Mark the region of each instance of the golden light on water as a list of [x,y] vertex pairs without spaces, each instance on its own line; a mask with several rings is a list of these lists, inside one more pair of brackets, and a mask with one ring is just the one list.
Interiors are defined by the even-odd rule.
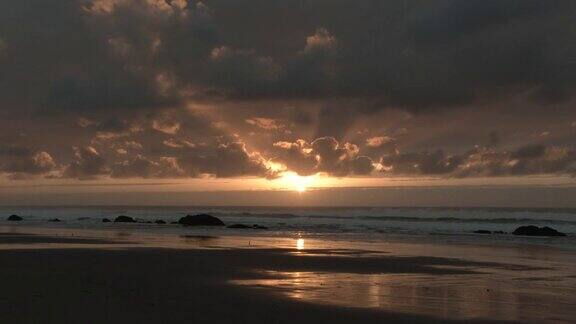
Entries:
[[296,249],[299,250],[303,250],[305,245],[305,240],[301,238],[300,238],[296,240]]

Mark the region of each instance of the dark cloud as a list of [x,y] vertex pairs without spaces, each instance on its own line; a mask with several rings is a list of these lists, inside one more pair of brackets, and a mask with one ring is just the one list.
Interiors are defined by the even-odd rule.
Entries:
[[186,176],[185,171],[180,168],[176,159],[172,158],[161,158],[157,161],[152,161],[140,155],[137,155],[130,160],[119,162],[113,165],[111,173],[111,178],[181,178]]
[[[300,6],[292,6],[273,1],[253,1],[251,13],[239,13],[232,17],[236,6],[227,1],[213,1],[209,3],[215,7],[214,21],[224,31],[221,36],[255,41],[265,37],[272,39],[276,34],[287,35],[290,28],[267,18],[267,30],[258,32],[255,26],[239,26],[249,22],[255,12],[266,12],[268,16],[282,15],[282,21],[297,21],[302,22],[285,39],[285,45],[262,42],[252,43],[258,50],[277,53],[284,63],[283,75],[278,79],[280,86],[271,88],[273,96],[323,97],[328,96],[373,98],[379,103],[375,108],[389,105],[406,107],[412,110],[468,104],[477,101],[539,89],[558,89],[573,88],[574,78],[564,70],[574,68],[570,56],[574,49],[570,40],[573,36],[571,30],[575,8],[572,2],[510,1],[413,1],[397,2],[362,1],[354,4],[344,1],[312,1]],[[244,96],[265,96],[262,92],[243,89]],[[287,58],[281,53],[287,50],[297,54]],[[292,33],[301,39],[296,40]]]
[[545,145],[538,144],[540,145],[533,145],[525,146],[520,148],[512,154],[512,158],[521,160],[524,159],[537,159],[543,157],[546,153],[547,149]]
[[247,150],[244,143],[240,142],[231,142],[218,145],[215,149],[205,150],[207,149],[189,149],[185,151],[183,156],[178,160],[183,169],[191,176],[210,175],[217,177],[259,176],[264,177],[273,175],[266,164],[266,160],[257,153],[252,153]]
[[67,178],[90,179],[96,178],[98,176],[107,175],[110,171],[107,165],[106,159],[93,147],[88,146],[86,147],[78,147],[74,148],[75,154],[75,160],[68,165],[64,171],[63,177]]
[[28,175],[37,175],[46,174],[57,169],[56,163],[50,154],[44,151],[34,151],[24,147],[14,146],[0,146],[0,173],[5,173],[14,178],[19,178]]
[[212,176],[217,177],[235,177],[244,176],[273,177],[274,173],[270,169],[265,160],[258,154],[248,152],[244,144],[240,142],[231,142],[212,148],[199,148],[185,143],[173,146],[177,156],[163,157],[153,160],[140,155],[114,164],[110,175],[114,178],[175,178]]
[[275,176],[270,160],[302,175],[322,172],[337,176],[368,175],[432,175],[452,177],[518,175],[549,173],[573,174],[574,111],[573,96],[576,84],[575,5],[574,1],[494,0],[323,1],[290,2],[277,0],[255,0],[248,4],[225,0],[191,1],[133,0],[70,0],[53,3],[34,0],[0,3],[0,142],[12,144],[0,150],[0,171],[15,178],[29,175],[49,175],[62,171],[62,177],[86,179],[111,176],[117,178]]
[[431,153],[427,152],[417,153],[401,153],[386,155],[383,157],[381,162],[387,172],[398,175],[439,175],[448,174],[454,171],[461,163],[461,157],[447,155],[441,150]]
[[276,155],[274,161],[284,164],[288,169],[296,172],[302,175],[308,175],[320,172],[335,176],[341,177],[351,175],[369,175],[375,168],[373,162],[369,157],[360,155],[358,146],[350,143],[339,143],[334,137],[321,137],[309,143],[301,139],[294,142],[278,142],[274,144]]
[[513,151],[498,151],[490,147],[478,147],[460,155],[448,155],[441,151],[437,151],[433,153],[426,152],[416,153],[401,153],[384,156],[381,161],[384,172],[393,175],[422,176],[420,175],[455,177],[484,177],[538,175],[542,174],[575,175],[576,169],[576,151],[567,148],[541,145],[529,145]]
[[[257,1],[251,4],[252,9],[279,19],[268,28],[278,30],[280,21],[301,15],[304,10],[317,14],[317,23],[306,21],[290,35],[284,34],[272,35],[266,30],[257,31],[251,24],[261,26],[261,22],[225,19],[236,6],[231,1],[213,1],[207,3],[133,0],[127,1],[111,0],[79,1],[45,7],[40,1],[37,6],[12,4],[4,12],[14,18],[5,20],[4,29],[10,32],[3,36],[9,62],[24,68],[8,70],[25,80],[34,74],[43,78],[49,87],[44,90],[48,107],[65,110],[138,109],[176,105],[188,96],[181,89],[191,86],[209,96],[215,93],[233,98],[322,98],[327,96],[357,98],[378,102],[374,107],[401,106],[411,109],[468,104],[476,100],[531,91],[540,99],[558,100],[568,98],[576,80],[572,57],[576,50],[570,40],[574,37],[572,25],[575,7],[571,1],[544,2],[540,1],[424,1],[390,2],[365,1],[357,3],[314,1],[287,9],[276,1]],[[250,37],[243,35],[246,43],[239,44],[230,38],[244,32],[286,39],[285,52],[262,43],[247,42]],[[354,23],[340,24],[333,12],[338,12]],[[39,14],[52,17],[49,29],[44,28],[45,18],[37,19]],[[16,28],[15,24],[27,19],[26,29]],[[22,84],[19,93],[32,89]],[[33,47],[50,50],[31,51]]]

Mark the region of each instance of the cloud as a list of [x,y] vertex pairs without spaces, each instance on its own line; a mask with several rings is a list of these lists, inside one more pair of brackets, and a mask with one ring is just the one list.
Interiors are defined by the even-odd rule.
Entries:
[[[130,135],[141,130],[141,126],[136,122],[123,119],[120,119],[116,117],[106,119],[96,125],[96,137],[100,139],[108,139],[121,137],[125,137]],[[84,123],[84,125],[80,125],[85,128],[91,125]]]
[[265,94],[273,87],[279,76],[281,67],[277,65],[271,57],[265,57],[257,55],[255,51],[251,50],[233,49],[226,47],[218,47],[213,49],[210,55],[210,85],[222,88],[223,91],[228,92],[233,96],[243,97],[248,94],[252,95]]
[[197,177],[252,177],[273,177],[274,175],[267,162],[260,154],[248,151],[243,142],[231,142],[212,147],[198,147],[194,145],[169,145],[178,150],[178,156],[168,156],[152,159],[139,155],[129,160],[124,160],[113,165],[111,176],[117,178],[174,178]]
[[[328,3],[314,1],[298,8],[273,1],[253,3],[253,10],[269,15],[252,21],[233,19],[246,13],[234,12],[236,5],[225,1],[214,1],[215,10],[200,2],[119,0],[115,1],[79,1],[48,7],[40,2],[35,6],[12,5],[3,12],[30,20],[24,29],[15,28],[8,19],[2,27],[9,32],[1,37],[10,47],[8,63],[17,63],[19,53],[34,45],[48,50],[38,54],[28,52],[21,58],[35,64],[20,64],[20,70],[8,69],[9,74],[36,75],[50,87],[42,90],[49,108],[63,110],[150,109],[181,104],[191,92],[197,95],[251,99],[261,98],[314,98],[335,97],[364,99],[375,109],[398,105],[412,111],[469,104],[478,101],[496,99],[502,96],[530,93],[542,103],[567,100],[574,87],[576,80],[571,58],[576,51],[570,40],[574,35],[570,28],[575,7],[571,2],[509,1],[504,2],[476,0],[461,2],[439,0],[426,3],[411,1],[407,4],[391,2],[381,3],[363,1],[356,5],[340,1]],[[293,34],[273,33],[282,18],[289,20],[303,15],[301,9],[317,18],[289,31]],[[47,16],[58,18],[58,24],[52,24],[50,32],[41,32],[45,20],[34,20],[34,12],[45,10]],[[272,21],[269,31],[262,29],[259,20]],[[283,38],[291,51],[274,43]],[[335,17],[347,17],[349,23],[343,24]],[[261,42],[247,42],[258,38]]]
[[110,176],[113,178],[181,178],[186,176],[185,172],[178,164],[176,159],[167,157],[161,158],[157,161],[152,161],[140,155],[136,155],[133,159],[120,162],[117,163],[112,166],[112,170]]
[[369,175],[375,168],[373,162],[369,157],[359,155],[359,147],[350,143],[339,143],[334,137],[321,137],[309,143],[301,139],[294,142],[284,142],[282,141],[274,143],[276,157],[274,161],[286,165],[289,170],[294,171],[302,175],[307,175],[322,172],[331,175],[341,177],[349,175]]
[[106,175],[110,172],[105,158],[101,156],[99,152],[93,147],[88,146],[86,147],[75,147],[74,150],[75,160],[68,165],[64,171],[63,176],[65,178],[90,179],[96,178],[97,176]]
[[380,161],[385,174],[397,176],[435,176],[464,178],[470,177],[518,176],[551,174],[562,175],[576,175],[576,151],[563,147],[539,145],[528,145],[513,151],[499,151],[489,146],[483,147],[478,147],[459,155],[449,155],[440,150],[432,153],[427,152],[400,153],[384,155]]
[[34,151],[24,147],[14,146],[0,146],[0,173],[6,173],[15,178],[19,178],[25,175],[45,175],[52,171],[57,170],[57,164],[49,153],[44,151]]
[[168,134],[173,135],[177,134],[180,129],[181,125],[179,121],[176,120],[169,115],[164,115],[154,119],[152,121],[152,128],[158,131]]
[[[32,0],[0,3],[0,142],[14,144],[4,150],[0,164],[3,173],[39,176],[60,172],[69,178],[126,177],[272,176],[268,161],[280,162],[299,174],[327,173],[336,176],[433,175],[451,177],[522,175],[549,173],[573,174],[573,129],[568,121],[576,120],[573,105],[576,82],[574,13],[576,6],[573,1],[497,0],[371,1],[308,1],[299,5],[280,0],[256,1],[247,9],[236,1],[214,0],[209,2],[138,0],[74,0],[54,3]],[[359,128],[367,132],[353,136]],[[17,154],[18,148],[31,148]],[[68,148],[77,147],[72,155]]]
[[393,141],[393,139],[387,136],[373,136],[375,137],[367,138],[366,141],[366,145],[370,147],[374,147],[375,148],[380,147],[385,144],[389,143]]
[[246,122],[247,123],[256,127],[266,130],[279,130],[284,128],[284,125],[279,121],[274,119],[261,117],[252,117],[254,118],[249,118],[245,120]]
[[267,165],[266,161],[260,154],[253,152],[249,152],[243,142],[230,142],[219,145],[206,154],[202,154],[193,149],[189,149],[183,157],[179,159],[179,162],[189,175],[199,176],[205,174],[217,177],[227,177],[254,176],[265,177],[271,175],[271,170]]
[[337,45],[337,40],[329,31],[324,28],[318,28],[314,34],[306,38],[306,45],[303,51],[305,53],[310,53],[326,51],[330,52],[335,50]]
[[440,150],[432,153],[427,152],[415,153],[398,153],[386,155],[382,158],[381,163],[386,171],[387,172],[396,175],[444,175],[453,172],[461,164],[461,157],[449,155]]

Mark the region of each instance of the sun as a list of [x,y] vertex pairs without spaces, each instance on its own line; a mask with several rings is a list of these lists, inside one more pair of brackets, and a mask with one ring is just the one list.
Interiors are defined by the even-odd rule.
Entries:
[[279,179],[284,186],[300,193],[306,192],[308,188],[314,181],[314,176],[301,176],[293,172],[287,172]]

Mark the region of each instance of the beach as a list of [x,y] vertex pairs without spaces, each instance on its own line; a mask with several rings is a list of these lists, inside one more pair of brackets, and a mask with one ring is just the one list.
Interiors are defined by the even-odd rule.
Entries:
[[576,1],[405,0],[401,1],[356,0],[254,1],[212,0],[0,0],[0,313],[0,324],[73,323],[329,324],[342,323],[576,323]]
[[358,321],[365,323],[499,322],[568,323],[576,317],[576,277],[574,273],[576,259],[572,251],[543,246],[517,247],[460,244],[377,242],[263,236],[253,232],[239,236],[144,234],[132,230],[128,224],[108,231],[4,225],[0,229],[0,277],[4,279],[0,296],[0,323],[122,322],[167,323],[191,322],[204,323],[350,323]]

